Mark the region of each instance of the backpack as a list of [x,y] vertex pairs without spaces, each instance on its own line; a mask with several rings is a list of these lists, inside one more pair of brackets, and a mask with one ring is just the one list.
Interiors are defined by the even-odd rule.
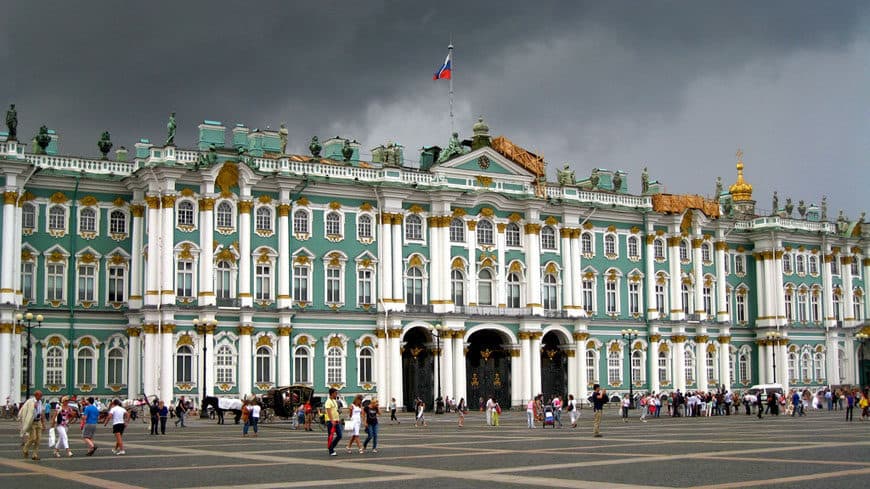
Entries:
[[567,411],[573,411],[574,407],[574,403],[569,402],[567,407]]
[[496,413],[500,415],[502,413],[502,409],[500,405],[501,404],[496,403],[495,408]]

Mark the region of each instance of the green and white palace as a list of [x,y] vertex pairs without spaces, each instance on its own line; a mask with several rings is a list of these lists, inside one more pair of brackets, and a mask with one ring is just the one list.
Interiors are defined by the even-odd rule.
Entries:
[[185,148],[176,145],[174,117],[168,138],[156,144],[141,138],[129,155],[123,147],[112,153],[108,132],[98,143],[103,157],[63,156],[58,133],[46,127],[28,144],[0,134],[0,182],[4,192],[0,257],[0,399],[22,400],[27,390],[41,389],[51,398],[66,392],[108,397],[158,396],[165,399],[262,394],[275,387],[306,383],[322,396],[329,387],[408,405],[419,396],[430,406],[438,394],[474,403],[492,394],[504,405],[520,406],[537,393],[586,396],[595,382],[614,392],[731,389],[772,382],[814,391],[824,385],[867,383],[870,372],[867,278],[870,274],[870,226],[843,216],[828,221],[826,204],[775,204],[771,211],[758,212],[739,151],[734,185],[717,184],[713,197],[665,194],[663,185],[644,172],[633,189],[625,172],[596,168],[579,180],[567,167],[549,182],[544,159],[503,137],[492,137],[483,119],[474,124],[470,139],[454,135],[444,147],[430,146],[413,155],[394,142],[366,150],[350,138],[312,139],[308,154],[287,154],[287,131],[255,130],[208,120],[199,125],[198,139]]

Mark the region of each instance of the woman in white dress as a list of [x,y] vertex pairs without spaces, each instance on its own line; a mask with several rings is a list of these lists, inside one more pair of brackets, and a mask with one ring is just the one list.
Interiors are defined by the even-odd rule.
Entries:
[[364,452],[360,438],[360,430],[362,422],[361,415],[362,417],[362,395],[358,394],[354,399],[352,403],[349,407],[349,414],[352,425],[352,434],[347,446],[347,453],[351,453],[351,447],[355,441],[360,454]]

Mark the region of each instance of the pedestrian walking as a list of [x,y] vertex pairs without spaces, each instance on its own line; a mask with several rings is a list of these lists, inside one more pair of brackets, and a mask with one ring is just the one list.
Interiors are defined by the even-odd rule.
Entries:
[[159,408],[158,399],[155,397],[152,403],[149,403],[150,429],[150,435],[158,435],[159,417]]
[[846,421],[853,421],[853,414],[855,403],[855,392],[850,391],[845,394],[846,400]]
[[69,405],[69,396],[63,396],[59,405],[55,409],[51,416],[51,427],[55,430],[57,439],[54,447],[54,455],[57,459],[61,457],[61,450],[65,450],[67,457],[72,457],[73,453],[69,447],[68,430],[69,424],[74,416],[74,412]]
[[367,435],[362,447],[363,451],[366,449],[370,441],[372,442],[372,453],[378,453],[378,440],[379,422],[378,418],[379,414],[379,402],[377,399],[373,399],[368,405],[364,407],[364,415],[365,431]]
[[178,427],[185,428],[186,407],[184,397],[182,396],[176,405],[175,410],[175,414],[177,418],[175,421],[175,426]]
[[593,437],[601,437],[600,428],[604,405],[609,401],[605,389],[601,389],[599,384],[593,384],[593,393],[590,397],[589,400],[593,407],[594,416],[593,419]]
[[461,398],[458,405],[457,410],[459,420],[458,421],[458,427],[463,427],[464,425],[465,416],[467,409],[466,403],[464,398]]
[[426,421],[424,413],[425,413],[425,404],[422,400],[418,399],[416,404],[415,413],[416,411],[415,418],[415,428],[419,426],[425,427],[428,426],[428,422]]
[[498,401],[494,401],[492,411],[492,422],[494,427],[498,427],[501,413],[502,409]]
[[360,430],[362,423],[362,394],[357,394],[348,409],[352,432],[347,447],[347,453],[351,453],[351,447],[355,442],[360,454],[365,453],[360,441]]
[[325,403],[325,416],[328,434],[328,439],[327,443],[329,456],[337,456],[335,449],[342,437],[342,429],[337,398],[338,396],[338,390],[335,388],[330,388],[328,392],[328,398]]
[[24,458],[30,458],[35,461],[40,460],[39,453],[39,447],[43,431],[45,431],[45,408],[42,400],[42,392],[37,390],[30,399],[25,402],[20,409],[18,415],[18,420],[20,424],[20,434],[23,441],[22,446],[22,451]]
[[249,423],[252,429],[253,433],[253,437],[258,437],[258,429],[261,412],[261,407],[257,399],[255,399],[250,402],[249,409]]
[[576,429],[577,425],[577,420],[579,413],[577,407],[576,401],[573,394],[569,394],[566,408],[569,414],[570,418],[571,427]]
[[389,407],[390,413],[390,419],[391,425],[394,421],[398,424],[400,424],[400,422],[397,417],[396,415],[397,411],[397,404],[395,398],[391,398],[391,401],[388,407]]
[[554,413],[554,423],[558,424],[558,428],[562,428],[563,426],[561,422],[562,406],[562,401],[559,396],[555,396],[552,402]]
[[97,449],[94,440],[97,425],[99,421],[99,410],[95,404],[93,397],[88,397],[85,402],[85,406],[82,413],[82,438],[89,447],[86,453],[87,457],[93,455]]
[[486,399],[485,408],[486,426],[493,426],[492,415],[494,411],[494,402],[491,396]]
[[166,435],[166,427],[167,421],[169,417],[169,408],[162,399],[158,403],[158,412],[160,423],[160,431],[161,435]]
[[647,395],[643,395],[640,400],[640,421],[645,423],[648,410],[650,406],[650,401],[653,396]]
[[631,400],[627,394],[625,394],[621,402],[621,406],[622,418],[624,423],[628,423],[628,416],[630,405]]
[[126,453],[123,443],[123,435],[125,428],[129,423],[130,417],[128,411],[121,405],[121,401],[118,399],[114,399],[112,403],[112,407],[109,412],[109,415],[104,423],[104,426],[108,424],[111,420],[112,424],[112,431],[115,437],[115,446],[113,450],[113,454],[118,455],[125,455]]
[[870,416],[870,403],[865,390],[865,392],[859,394],[858,407],[862,410],[858,421],[866,421]]
[[534,429],[535,427],[534,423],[535,417],[535,399],[530,399],[527,404],[527,412],[526,410],[527,418],[527,425],[528,429]]

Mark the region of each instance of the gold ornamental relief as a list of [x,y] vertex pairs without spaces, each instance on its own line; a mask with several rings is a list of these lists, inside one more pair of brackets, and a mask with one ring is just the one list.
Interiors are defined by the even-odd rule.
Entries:
[[249,214],[251,211],[253,206],[253,202],[248,200],[238,201],[238,205],[239,213],[242,214]]
[[18,200],[18,193],[15,191],[6,191],[8,192],[4,192],[4,204],[7,205],[16,205],[16,204]]
[[87,195],[87,196],[82,197],[79,202],[82,206],[93,206],[97,205],[98,201],[97,201],[96,197],[95,197],[91,195]]
[[58,204],[64,204],[68,202],[68,199],[66,195],[61,192],[55,192],[55,193],[51,195],[50,200],[51,203]]
[[238,187],[239,175],[239,170],[238,165],[234,162],[226,162],[222,167],[215,180],[215,184],[221,189],[221,197],[228,197],[232,195],[231,187]]
[[459,218],[463,217],[468,214],[467,213],[464,208],[454,208],[452,212],[452,217],[456,217]]

